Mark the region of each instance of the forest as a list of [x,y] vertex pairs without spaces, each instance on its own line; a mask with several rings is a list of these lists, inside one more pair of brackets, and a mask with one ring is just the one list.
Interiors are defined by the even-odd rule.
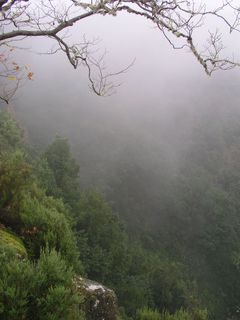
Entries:
[[[240,30],[240,13],[237,1],[222,1],[213,7],[194,0],[145,1],[111,0],[82,1],[68,0],[0,0],[0,319],[7,320],[239,320],[240,316],[240,155],[239,64],[229,52],[236,42],[236,35]],[[107,57],[106,43],[115,56]],[[219,22],[220,30],[207,29]],[[103,46],[95,36],[99,35],[105,39]],[[224,44],[227,31],[233,37]]]
[[[118,161],[114,177],[106,177],[105,188],[80,186],[78,161],[73,156],[69,141],[65,137],[56,136],[51,144],[39,150],[25,142],[24,131],[12,115],[5,111],[1,112],[0,122],[1,164],[0,186],[1,194],[1,306],[0,310],[2,319],[77,319],[84,318],[84,311],[81,307],[82,297],[73,290],[72,281],[74,274],[79,274],[113,288],[117,295],[119,306],[119,319],[185,319],[238,319],[240,257],[239,172],[240,113],[233,108],[213,121],[210,114],[197,120],[196,135],[179,132],[170,142],[179,145],[181,139],[192,139],[188,151],[182,146],[178,151],[178,167],[170,174],[168,162],[161,159],[157,168],[144,167],[141,155],[133,161],[133,154],[138,154],[136,149]],[[46,283],[51,283],[51,287],[46,287]],[[12,237],[8,243],[7,237]],[[18,253],[16,257],[16,244]]]

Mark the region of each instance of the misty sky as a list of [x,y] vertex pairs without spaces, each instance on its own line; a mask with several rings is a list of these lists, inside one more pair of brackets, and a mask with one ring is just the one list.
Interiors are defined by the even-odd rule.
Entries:
[[[73,42],[81,42],[84,35],[89,39],[97,38],[101,40],[96,47],[100,53],[107,51],[106,61],[110,71],[117,71],[128,65],[136,58],[134,66],[125,74],[115,79],[116,84],[123,83],[114,96],[106,98],[95,97],[88,89],[86,69],[82,68],[74,71],[63,54],[52,56],[34,55],[27,52],[18,53],[23,56],[23,60],[30,64],[34,74],[34,82],[28,85],[19,95],[18,105],[32,103],[32,99],[38,97],[38,103],[42,98],[44,104],[53,98],[68,104],[67,108],[76,108],[78,103],[96,104],[103,107],[120,108],[138,107],[143,104],[152,105],[158,103],[158,108],[164,106],[167,101],[180,101],[196,94],[199,90],[200,85],[208,87],[232,77],[238,77],[239,72],[233,70],[227,74],[217,73],[210,78],[206,76],[201,65],[195,59],[188,49],[178,50],[173,50],[158,30],[149,22],[138,17],[121,14],[117,17],[106,17],[98,16],[87,19],[80,23],[71,31],[73,35]],[[33,39],[28,39],[26,46],[37,52],[43,52],[51,45],[47,39]],[[231,46],[233,46],[236,55],[239,49],[234,47],[235,36],[233,34]],[[231,91],[231,81],[227,80],[228,85]]]
[[[133,59],[137,59],[132,68],[116,79],[116,83],[122,83],[115,94],[109,97],[98,97],[89,91],[86,71],[83,67],[74,71],[63,54],[51,55],[44,55],[34,54],[28,51],[22,51],[18,54],[18,58],[29,65],[34,73],[34,81],[27,83],[19,92],[13,103],[23,122],[30,131],[30,137],[36,142],[42,139],[39,135],[50,141],[56,133],[70,138],[72,144],[77,144],[80,139],[85,152],[94,153],[91,149],[92,140],[107,141],[111,144],[113,149],[120,149],[121,136],[135,137],[139,142],[143,139],[152,143],[152,149],[156,148],[156,142],[163,126],[169,126],[169,135],[179,124],[179,109],[188,122],[192,121],[192,109],[202,110],[218,104],[220,109],[230,103],[237,105],[240,73],[237,69],[225,72],[217,72],[212,77],[208,77],[201,66],[187,49],[179,50],[172,49],[159,31],[154,28],[152,24],[138,17],[122,14],[117,17],[105,17],[99,16],[87,19],[73,29],[72,33],[74,41],[81,41],[84,34],[88,39],[97,38],[101,39],[97,47],[100,52],[107,51],[106,59],[109,70],[116,71],[128,65]],[[49,40],[43,39],[30,39],[25,45],[33,51],[44,52],[49,46]],[[236,36],[233,34],[230,44],[237,54],[239,49],[235,47]],[[44,126],[48,127],[48,136],[44,137]],[[81,162],[81,151],[75,151]],[[49,127],[53,124],[50,130],[52,137],[49,137]],[[105,157],[109,156],[107,147]],[[204,35],[200,34],[199,39]]]

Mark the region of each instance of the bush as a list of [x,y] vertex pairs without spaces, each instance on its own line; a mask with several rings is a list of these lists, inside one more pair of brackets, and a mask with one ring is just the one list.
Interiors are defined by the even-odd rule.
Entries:
[[207,320],[207,311],[198,309],[193,311],[192,312],[181,309],[172,314],[171,315],[168,311],[160,313],[160,312],[156,310],[152,310],[148,308],[144,308],[142,309],[137,311],[136,320]]
[[69,265],[73,265],[78,272],[82,272],[82,268],[79,261],[77,248],[75,238],[71,228],[71,224],[67,216],[68,214],[61,200],[54,199],[46,196],[42,191],[37,189],[35,194],[33,195],[29,192],[24,194],[20,206],[20,215],[22,222],[24,237],[31,254],[35,258],[39,258],[40,250],[43,247],[49,246],[50,249],[54,248],[62,254]]
[[18,147],[21,147],[22,143],[22,133],[16,122],[11,117],[7,112],[0,111],[0,155],[3,153],[8,152]]
[[137,311],[136,320],[161,320],[161,316],[159,312],[156,310],[152,310],[146,307],[142,309]]
[[50,251],[48,250],[41,252],[40,258],[36,263],[32,263],[27,260],[21,260],[16,258],[11,251],[0,249],[0,318],[7,320],[32,319],[39,320],[67,320],[82,319],[82,313],[79,307],[82,300],[81,296],[73,290],[73,284],[72,280],[74,275],[72,270],[55,250]]
[[27,257],[27,252],[25,247],[22,242],[20,238],[17,237],[8,231],[0,228],[0,247],[5,248],[7,248],[12,251],[15,252],[16,256],[23,257]]
[[30,165],[26,162],[24,152],[17,150],[14,152],[6,154],[0,158],[0,214],[1,222],[3,222],[14,229],[18,229],[20,221],[19,212],[19,205],[21,198],[22,192],[29,189],[31,185],[31,169]]

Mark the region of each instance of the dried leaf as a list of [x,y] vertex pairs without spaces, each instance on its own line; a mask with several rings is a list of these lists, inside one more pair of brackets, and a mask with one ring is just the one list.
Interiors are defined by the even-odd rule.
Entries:
[[28,75],[27,75],[29,80],[33,80],[33,73],[31,72],[29,72]]
[[16,81],[18,79],[14,76],[8,76],[8,80]]

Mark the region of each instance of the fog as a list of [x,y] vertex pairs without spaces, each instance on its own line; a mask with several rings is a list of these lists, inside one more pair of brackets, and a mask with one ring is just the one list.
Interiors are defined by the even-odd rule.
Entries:
[[[96,187],[103,191],[115,210],[132,225],[144,216],[155,225],[160,216],[164,215],[165,209],[160,209],[166,198],[164,190],[168,190],[167,185],[189,162],[189,154],[196,153],[193,160],[200,165],[207,162],[213,150],[222,148],[220,140],[224,140],[231,126],[236,126],[230,121],[236,117],[236,124],[240,116],[238,103],[240,94],[238,88],[240,77],[239,69],[214,74],[210,77],[206,75],[202,67],[188,50],[174,50],[158,30],[154,29],[151,24],[137,17],[122,15],[116,18],[100,17],[91,19],[72,31],[75,42],[84,35],[90,39],[94,37],[101,39],[97,47],[100,52],[107,50],[106,62],[110,71],[119,70],[135,60],[134,65],[125,73],[117,77],[113,80],[121,85],[112,96],[99,97],[90,91],[85,68],[73,70],[63,54],[49,55],[34,54],[24,50],[19,57],[29,64],[34,73],[34,80],[22,88],[14,102],[15,109],[22,124],[26,129],[28,140],[41,150],[51,143],[56,135],[67,137],[71,145],[72,151],[80,166],[80,184],[82,189]],[[45,39],[32,39],[27,45],[35,51],[44,52],[49,44]],[[119,200],[116,195],[126,193],[125,200]],[[204,148],[209,142],[210,146]]]
[[[145,306],[172,313],[183,307],[190,310],[198,305],[209,310],[210,319],[239,319],[240,277],[240,220],[239,216],[240,200],[240,92],[239,88],[240,68],[213,73],[210,78],[189,49],[175,50],[160,32],[149,22],[138,17],[120,13],[117,17],[99,16],[88,18],[72,28],[68,36],[68,42],[81,42],[84,36],[88,40],[98,39],[94,49],[97,57],[106,52],[107,71],[115,73],[131,65],[127,71],[113,78],[116,88],[114,94],[100,98],[90,90],[86,67],[80,67],[74,70],[63,53],[46,54],[53,42],[45,38],[29,38],[21,42],[23,48],[15,53],[17,61],[29,65],[34,80],[25,82],[12,100],[10,106],[24,131],[24,137],[28,144],[33,175],[37,182],[48,196],[61,197],[77,226],[80,256],[85,249],[87,271],[93,260],[91,279],[99,281],[106,278],[93,278],[97,269],[111,269],[121,304],[130,306],[128,313],[132,318],[138,308]],[[67,138],[71,147],[71,151],[80,167],[79,179],[80,191],[77,186],[78,182],[77,170],[68,170],[58,186],[58,160],[61,165],[61,150],[52,148],[50,153],[45,153],[57,135]],[[124,234],[132,263],[126,275],[121,273],[125,266],[125,256],[120,257],[122,248],[109,245],[112,239],[119,244],[118,233],[114,233],[114,222]],[[239,36],[233,32],[226,41],[226,51],[229,57],[234,50],[236,59],[239,55]],[[90,193],[85,200],[83,192],[92,188],[100,190],[113,209],[113,217],[103,199]],[[139,292],[144,296],[149,290],[149,300],[135,307]],[[197,35],[200,47],[208,32],[204,25]],[[214,19],[209,24],[214,28],[219,27],[225,38],[224,32]],[[116,256],[116,265],[104,263]],[[86,246],[88,239],[93,239],[94,248]],[[71,203],[67,196],[72,193],[76,202]],[[67,157],[62,164],[75,163]],[[114,272],[119,266],[120,281]],[[128,290],[132,281],[134,290]],[[204,311],[202,317],[195,317],[206,320]],[[114,253],[108,254],[109,246]],[[195,295],[200,298],[194,303]],[[139,262],[141,272],[137,271]]]
[[147,161],[158,163],[162,157],[171,165],[178,167],[179,156],[178,148],[187,149],[189,143],[180,146],[178,140],[181,136],[184,144],[184,135],[191,136],[197,125],[195,120],[208,112],[216,113],[216,117],[221,115],[222,110],[232,105],[237,107],[238,96],[239,70],[215,73],[212,77],[208,77],[201,66],[187,49],[174,50],[156,28],[152,24],[137,17],[122,14],[117,17],[95,17],[85,21],[72,30],[73,39],[77,42],[85,35],[89,39],[97,38],[102,40],[95,46],[99,53],[107,51],[106,60],[108,69],[114,72],[120,70],[135,60],[134,65],[124,74],[117,76],[114,80],[116,84],[121,83],[112,96],[98,97],[89,90],[86,71],[83,67],[74,71],[63,54],[48,55],[36,54],[31,52],[45,52],[49,45],[49,40],[30,39],[25,45],[29,50],[19,52],[17,57],[30,65],[34,75],[34,80],[26,84],[19,92],[13,103],[17,113],[28,132],[29,140],[35,144],[42,146],[49,144],[56,134],[69,138],[73,151],[81,166],[81,182],[83,187],[96,186],[103,187],[107,172],[111,175],[124,153],[133,154],[135,149],[137,155],[132,155],[134,161],[144,161],[144,166],[148,167]]

